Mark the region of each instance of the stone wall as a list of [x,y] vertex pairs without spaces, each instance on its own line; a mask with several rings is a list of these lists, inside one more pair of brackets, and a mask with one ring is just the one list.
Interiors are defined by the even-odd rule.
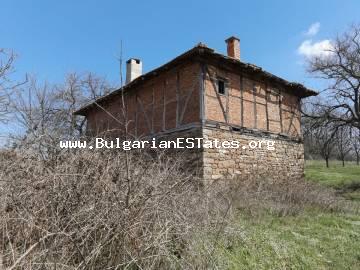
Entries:
[[291,140],[288,138],[283,138],[269,134],[254,134],[243,132],[236,132],[224,129],[204,127],[203,134],[204,139],[212,140],[217,139],[221,141],[228,141],[235,140],[239,141],[241,146],[248,146],[250,141],[255,141],[274,140],[275,151],[267,150],[265,142],[260,150],[259,148],[253,149],[248,148],[226,149],[204,148],[202,153],[203,161],[203,176],[205,180],[212,180],[231,177],[246,177],[261,178],[273,180],[286,180],[290,181],[296,179],[302,178],[304,171],[304,152],[302,142]]
[[[205,184],[209,180],[213,180],[231,178],[237,177],[242,178],[254,178],[272,180],[272,181],[279,180],[291,181],[302,178],[304,173],[304,153],[303,144],[301,141],[268,133],[258,132],[251,130],[232,131],[226,126],[220,126],[214,127],[206,126],[202,126],[177,131],[172,133],[165,133],[157,135],[158,140],[176,140],[176,138],[204,138],[204,140],[214,141],[216,139],[221,142],[228,141],[239,141],[241,147],[236,149],[214,148],[187,149],[167,150],[168,154],[176,156],[183,164],[184,170],[192,173],[202,178]],[[261,148],[250,149],[249,145],[249,141],[262,142]],[[274,141],[274,150],[267,150],[267,141]],[[243,145],[247,149],[242,149]]]

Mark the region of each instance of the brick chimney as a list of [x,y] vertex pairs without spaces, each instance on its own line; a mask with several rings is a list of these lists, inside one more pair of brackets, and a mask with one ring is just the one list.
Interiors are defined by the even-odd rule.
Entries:
[[138,77],[142,75],[142,63],[140,59],[130,58],[130,59],[126,61],[126,84],[130,83],[132,81]]
[[240,60],[240,39],[234,36],[232,36],[225,40],[225,41],[227,44],[227,55],[230,57],[234,58],[238,60]]

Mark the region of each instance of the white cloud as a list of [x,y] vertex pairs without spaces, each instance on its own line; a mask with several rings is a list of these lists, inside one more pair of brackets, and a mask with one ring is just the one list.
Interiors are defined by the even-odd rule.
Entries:
[[333,47],[330,40],[327,39],[316,42],[314,42],[310,39],[302,42],[297,51],[298,51],[299,54],[304,56],[308,58],[322,56],[320,57],[325,57],[329,56],[332,52],[330,51]]
[[312,24],[305,33],[306,36],[310,37],[314,36],[319,32],[320,28],[320,23],[318,22],[316,22]]

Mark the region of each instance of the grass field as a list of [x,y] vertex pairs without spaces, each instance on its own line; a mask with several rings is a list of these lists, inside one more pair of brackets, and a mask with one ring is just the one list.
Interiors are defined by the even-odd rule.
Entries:
[[[360,218],[358,210],[349,212],[339,211],[330,211],[323,209],[307,208],[303,211],[294,215],[280,216],[266,211],[262,211],[254,215],[239,210],[237,214],[226,230],[226,233],[216,240],[218,244],[213,256],[213,261],[209,267],[211,269],[360,269]],[[337,190],[338,195],[350,200],[355,207],[360,206],[360,167],[353,163],[347,163],[344,169],[340,162],[332,161],[329,168],[325,168],[325,161],[306,161],[306,179]],[[208,235],[202,237],[203,251],[208,245],[206,241],[215,241]]]
[[243,213],[238,215],[231,228],[227,230],[229,235],[220,239],[214,260],[219,269],[360,269],[360,219],[358,215],[327,213],[314,210],[308,210],[303,213],[295,216],[278,217],[270,214],[264,214],[259,217],[250,216]]
[[353,162],[347,162],[343,168],[341,162],[337,161],[330,161],[330,167],[326,169],[325,161],[312,160],[310,161],[306,161],[305,172],[305,176],[307,180],[319,183],[336,189],[346,198],[360,201],[360,166],[358,166]]

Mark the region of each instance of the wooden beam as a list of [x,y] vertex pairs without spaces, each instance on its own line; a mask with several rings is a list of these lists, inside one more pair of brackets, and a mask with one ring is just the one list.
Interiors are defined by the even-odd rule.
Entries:
[[226,122],[228,123],[230,122],[229,113],[229,102],[230,86],[230,79],[229,81],[225,81],[225,88],[226,104]]
[[187,94],[184,105],[182,111],[180,115],[180,123],[184,122],[183,121],[183,120],[186,110],[188,103],[189,102],[194,91],[195,86],[197,82],[195,81],[197,80],[194,80],[191,88]]
[[291,118],[289,122],[289,126],[287,130],[287,134],[290,135],[291,127],[293,126],[294,116],[295,118],[295,113],[294,112],[290,112],[291,116]]
[[269,119],[268,104],[269,94],[268,90],[268,86],[269,85],[265,84],[265,98],[266,114],[266,119],[267,131],[269,131]]
[[165,124],[166,118],[166,100],[165,96],[166,90],[167,80],[165,79],[163,83],[163,107],[162,124],[162,129],[163,131],[166,130],[166,122]]
[[253,95],[253,103],[254,107],[253,105],[254,111],[254,127],[256,130],[257,126],[257,115],[256,100],[256,84],[257,83],[253,82],[253,87],[252,91]]
[[180,119],[180,106],[179,102],[180,88],[180,75],[178,70],[176,73],[176,127],[177,127],[181,124]]
[[140,97],[138,97],[138,99],[141,111],[143,112],[144,117],[146,121],[147,126],[149,131],[151,132],[151,122],[144,106]]
[[151,125],[151,132],[153,135],[154,131],[154,122],[155,106],[155,93],[154,86],[152,86],[152,110]]
[[240,111],[241,125],[243,128],[244,124],[244,104],[243,93],[244,89],[243,86],[244,88],[243,81],[243,75],[240,75],[240,96],[241,102],[240,100],[241,106]]
[[217,90],[217,86],[216,83],[211,75],[209,70],[207,66],[206,68],[206,74],[209,74],[210,81],[212,84],[215,90],[216,96],[218,100],[220,107],[222,111],[223,115],[224,118],[226,123],[228,122],[227,119],[226,111],[223,105],[219,94]]
[[280,89],[279,90],[279,106],[280,122],[280,128],[282,134],[283,132],[283,128],[282,113],[282,93]]
[[135,106],[136,104],[135,108],[136,106],[135,115],[135,136],[137,139],[138,135],[138,96],[136,92],[135,97]]
[[199,92],[200,98],[200,122],[202,123],[204,122],[206,118],[205,109],[205,91],[206,93],[205,84],[205,68],[203,63],[201,63],[200,66],[199,83],[200,81],[200,94]]

